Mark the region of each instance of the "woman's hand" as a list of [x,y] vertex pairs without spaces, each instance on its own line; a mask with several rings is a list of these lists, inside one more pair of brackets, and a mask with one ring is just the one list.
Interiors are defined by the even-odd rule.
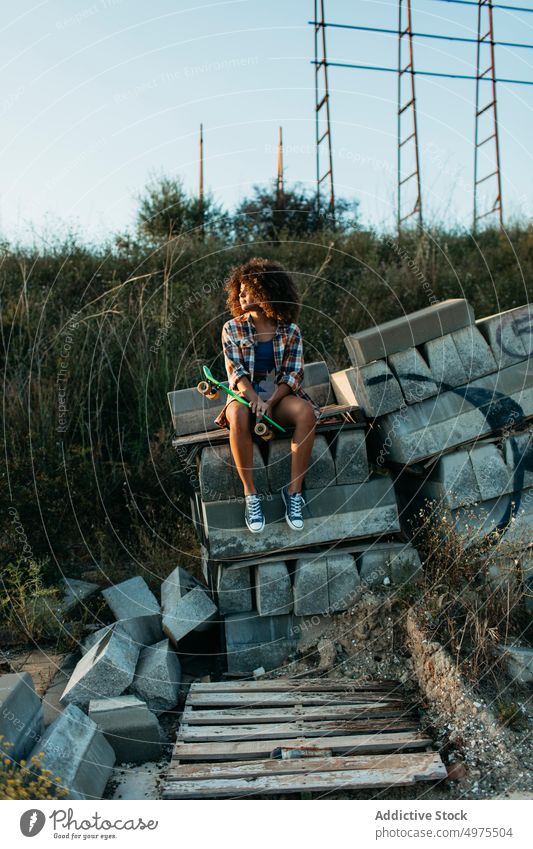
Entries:
[[256,415],[259,421],[265,414],[269,416],[271,415],[271,405],[270,401],[266,401],[262,399],[258,396],[255,400],[250,402],[250,408]]

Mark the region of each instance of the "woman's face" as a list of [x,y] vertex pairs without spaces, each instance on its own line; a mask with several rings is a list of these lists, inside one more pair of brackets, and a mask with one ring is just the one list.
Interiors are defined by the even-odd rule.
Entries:
[[247,311],[251,309],[256,309],[260,308],[260,304],[257,304],[254,298],[250,293],[247,288],[245,284],[241,284],[239,292],[239,300],[241,308],[243,312]]

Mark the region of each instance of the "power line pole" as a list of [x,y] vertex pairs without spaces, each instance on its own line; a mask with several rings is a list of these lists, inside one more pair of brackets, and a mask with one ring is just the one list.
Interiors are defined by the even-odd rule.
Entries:
[[[413,40],[411,10],[411,0],[399,0],[398,17],[398,83],[397,96],[398,100],[397,125],[397,226],[399,235],[403,222],[409,218],[416,215],[418,219],[418,226],[422,230],[422,208],[420,167],[415,87],[415,76],[413,56]],[[415,181],[416,186],[414,203],[407,212],[403,214],[402,193],[403,186],[411,181]],[[403,164],[402,159],[406,153],[408,142],[412,152],[408,162],[408,175],[403,177]],[[402,103],[403,95],[403,84],[406,73],[411,78],[408,86],[407,102]],[[407,134],[402,139],[402,124],[407,122],[407,116],[411,116],[411,123],[407,130]],[[404,65],[403,54],[406,40],[408,44],[408,62]],[[406,26],[403,25],[404,14],[406,10]]]
[[[328,213],[332,218],[333,226],[335,222],[335,203],[333,173],[329,88],[328,84],[324,0],[315,0],[314,6],[315,82],[315,110],[316,144],[317,201],[317,211],[321,211],[321,186],[324,181],[328,181],[329,187]],[[326,159],[327,169],[322,174],[321,167],[321,146],[325,141],[327,145]],[[321,69],[323,73],[323,81],[321,86],[319,79]],[[320,7],[320,20],[319,17],[319,5]],[[326,113],[323,118],[321,113]]]

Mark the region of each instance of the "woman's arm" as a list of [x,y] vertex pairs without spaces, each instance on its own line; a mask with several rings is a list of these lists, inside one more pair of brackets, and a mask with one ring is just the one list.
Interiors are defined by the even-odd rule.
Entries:
[[[280,389],[285,385],[289,387],[289,390],[296,391],[301,385],[304,375],[304,368],[303,345],[301,334],[298,325],[294,324],[293,330],[286,343],[282,358],[282,363],[280,371],[276,378],[276,382]],[[283,394],[288,394],[285,390]]]

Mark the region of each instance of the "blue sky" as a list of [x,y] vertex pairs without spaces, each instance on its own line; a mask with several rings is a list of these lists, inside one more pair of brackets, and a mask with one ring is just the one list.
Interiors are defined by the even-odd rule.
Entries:
[[[283,126],[286,181],[315,187],[314,86],[312,4],[309,0],[173,0],[20,0],[4,8],[0,31],[1,81],[0,104],[1,126],[0,234],[11,239],[41,238],[71,226],[87,239],[98,239],[133,226],[137,195],[153,174],[181,175],[190,192],[198,189],[198,125],[204,124],[205,183],[217,200],[231,209],[257,184],[268,182],[275,175],[278,126]],[[394,227],[396,194],[396,74],[329,68],[336,194],[359,199],[363,223],[385,228]],[[474,82],[416,77],[424,211],[427,221],[470,224],[472,212]],[[498,96],[504,211],[506,221],[517,215],[531,216],[533,196],[531,157],[533,87],[500,84]],[[329,60],[396,67],[397,45],[395,36],[327,29]],[[436,0],[413,0],[413,30],[475,37],[477,9]],[[418,39],[415,43],[415,69],[471,74],[475,69],[475,45]],[[333,22],[396,28],[397,0],[326,0],[327,18]],[[533,43],[533,14],[494,10],[496,40]],[[496,47],[496,71],[498,76],[533,80],[533,51]],[[531,0],[512,0],[512,5],[528,7]]]

